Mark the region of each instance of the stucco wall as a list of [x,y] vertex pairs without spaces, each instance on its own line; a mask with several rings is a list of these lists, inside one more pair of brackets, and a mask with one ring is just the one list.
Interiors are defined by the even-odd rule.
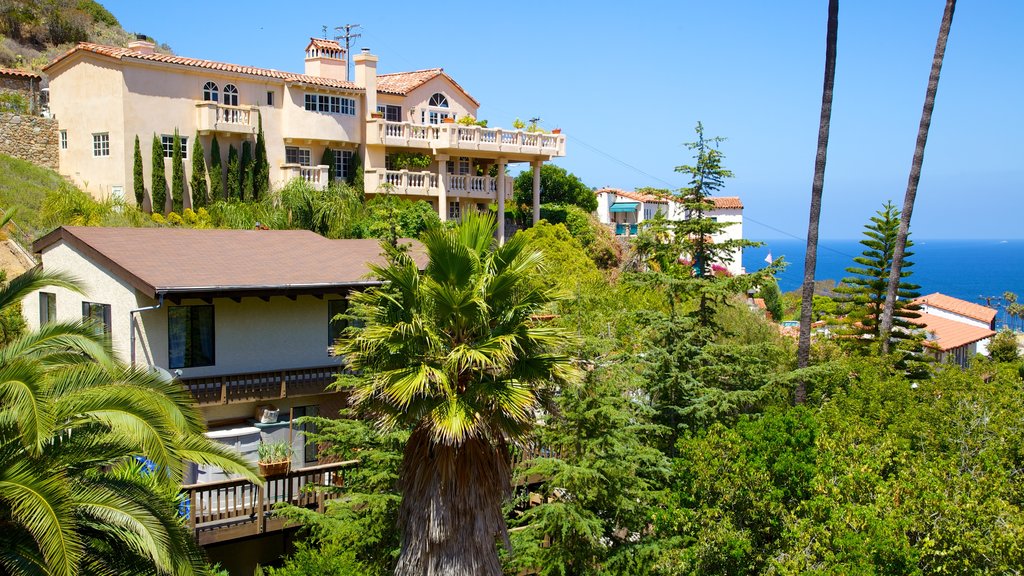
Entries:
[[50,169],[57,170],[59,166],[58,155],[58,131],[56,121],[50,118],[9,113],[0,113],[0,154],[19,158]]

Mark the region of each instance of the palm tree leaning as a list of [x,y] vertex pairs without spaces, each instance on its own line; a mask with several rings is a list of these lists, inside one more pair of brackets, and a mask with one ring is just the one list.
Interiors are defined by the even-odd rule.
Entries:
[[[812,191],[803,280],[798,348],[798,367],[803,368],[809,366],[812,310],[818,234],[830,122],[836,64],[838,21],[838,0],[829,0],[826,42],[826,50],[824,80],[817,149],[812,186]],[[797,384],[794,401],[799,404],[806,400],[806,387],[802,381]]]
[[[45,324],[37,331],[21,335],[0,350],[0,573],[64,575],[80,574],[191,574],[203,571],[204,559],[178,513],[176,498],[184,461],[211,464],[259,481],[238,455],[204,438],[202,418],[179,385],[115,362],[105,337],[89,324],[73,322]],[[36,269],[0,288],[0,309],[17,306],[26,295],[42,287],[56,285],[75,290],[75,284],[66,277],[45,274]],[[140,469],[139,457],[152,462],[153,470],[147,474]]]
[[895,247],[885,303],[880,323],[882,353],[888,353],[890,346],[890,335],[893,325],[894,308],[900,284],[910,222],[914,206],[923,163],[923,159],[946,45],[957,0],[947,0],[941,22],[920,121],[918,134],[902,211],[901,220]]
[[411,430],[400,474],[402,501],[398,515],[403,545],[395,574],[474,575],[499,576],[502,572],[497,553],[497,539],[508,540],[501,504],[510,491],[510,448],[533,427],[537,411],[548,407],[554,388],[576,379],[576,370],[559,350],[569,338],[562,331],[536,322],[534,317],[557,299],[555,293],[536,280],[541,268],[541,254],[526,249],[525,238],[517,235],[500,247],[495,240],[496,222],[491,215],[467,214],[456,229],[433,228],[421,238],[430,261],[422,275],[411,255],[384,243],[391,264],[373,271],[385,284],[352,297],[352,317],[363,325],[351,328],[338,347],[350,368],[364,374],[352,388],[352,402],[362,413],[373,416],[382,430],[405,426]]

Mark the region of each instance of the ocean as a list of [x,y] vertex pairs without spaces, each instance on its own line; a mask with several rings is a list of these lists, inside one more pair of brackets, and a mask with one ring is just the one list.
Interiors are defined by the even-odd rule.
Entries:
[[[980,304],[987,304],[986,297],[993,297],[991,305],[998,308],[999,299],[1005,291],[1015,292],[1024,302],[1024,239],[1003,240],[914,240],[910,281],[921,286],[921,295],[938,292]],[[765,241],[765,246],[745,249],[743,259],[744,266],[749,272],[762,268],[769,250],[774,258],[784,256],[789,266],[777,275],[780,288],[783,292],[799,289],[803,276],[805,240],[777,239]],[[853,259],[865,250],[858,240],[825,240],[819,242],[816,276],[817,280],[832,279],[839,281],[848,274],[844,269],[854,265]],[[1002,325],[1005,314],[1001,308],[996,325]]]

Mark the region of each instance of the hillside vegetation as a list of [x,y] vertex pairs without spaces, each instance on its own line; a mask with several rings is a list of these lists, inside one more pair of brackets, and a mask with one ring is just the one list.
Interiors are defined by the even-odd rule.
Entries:
[[[0,0],[0,66],[27,69],[38,71],[54,58],[78,42],[87,41],[124,47],[135,35],[124,30],[115,16],[99,3],[93,0]],[[170,52],[170,47],[165,44],[159,47],[161,51]]]
[[56,190],[74,188],[61,176],[52,170],[35,165],[29,162],[7,156],[0,155],[0,207],[5,213],[11,210],[16,210],[13,236],[25,246],[29,246],[32,241],[47,230],[43,220],[41,211],[46,195]]

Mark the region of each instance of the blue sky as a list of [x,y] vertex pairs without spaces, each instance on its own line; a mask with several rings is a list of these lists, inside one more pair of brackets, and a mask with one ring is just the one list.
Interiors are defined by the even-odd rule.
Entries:
[[[177,1],[172,10],[136,0],[104,1],[126,29],[151,35],[182,55],[301,72],[304,44],[326,25],[361,24],[354,49],[367,47],[380,57],[380,73],[441,66],[482,103],[479,115],[493,126],[510,126],[514,118],[540,117],[545,128],[562,128],[568,139],[568,156],[556,161],[591,186],[680,188],[686,181],[672,169],[690,160],[682,144],[692,140],[695,122],[703,121],[706,134],[725,136],[726,166],[735,172],[723,194],[741,196],[746,206],[745,236],[754,240],[805,236],[823,77],[826,0],[626,2],[468,2],[224,3]],[[916,238],[1024,238],[1024,105],[1024,2],[1011,0],[959,3],[947,49],[912,226]],[[865,221],[888,199],[901,204],[907,181],[943,0],[844,0],[840,6],[838,62],[821,229],[822,238],[857,238]]]

